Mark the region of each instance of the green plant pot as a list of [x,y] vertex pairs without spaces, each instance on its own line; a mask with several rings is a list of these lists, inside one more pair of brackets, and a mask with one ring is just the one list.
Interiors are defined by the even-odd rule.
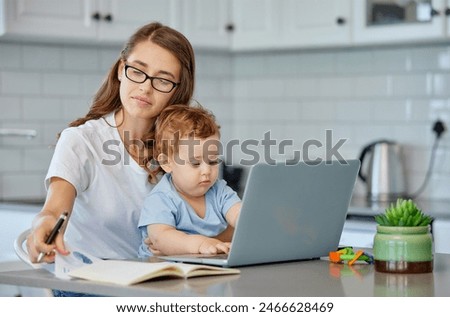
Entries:
[[378,225],[373,247],[375,270],[379,272],[402,273],[428,273],[433,271],[433,248],[432,239],[430,231],[430,226],[410,227],[404,227],[384,226]]

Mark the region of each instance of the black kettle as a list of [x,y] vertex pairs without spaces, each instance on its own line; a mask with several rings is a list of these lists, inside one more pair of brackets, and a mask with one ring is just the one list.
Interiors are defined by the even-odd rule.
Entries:
[[393,141],[383,139],[375,141],[365,146],[362,150],[360,155],[361,167],[359,173],[359,178],[366,184],[367,190],[367,199],[370,201],[380,201],[387,202],[394,201],[398,198],[406,196],[404,162],[401,151],[400,145]]

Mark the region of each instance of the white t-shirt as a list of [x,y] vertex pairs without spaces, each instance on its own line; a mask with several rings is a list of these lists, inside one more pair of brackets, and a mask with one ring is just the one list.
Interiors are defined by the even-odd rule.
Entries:
[[70,245],[100,258],[119,259],[136,257],[141,241],[141,236],[137,226],[144,198],[151,190],[153,185],[148,182],[148,173],[131,158],[126,151],[115,124],[114,112],[102,118],[88,121],[81,126],[68,128],[63,131],[57,144],[46,178],[47,189],[51,177],[59,177],[69,182],[75,187],[77,194],[74,206],[65,235],[65,239]]

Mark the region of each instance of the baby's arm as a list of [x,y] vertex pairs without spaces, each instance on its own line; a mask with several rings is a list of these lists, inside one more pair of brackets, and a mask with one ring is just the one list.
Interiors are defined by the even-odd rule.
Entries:
[[172,226],[161,224],[153,224],[147,226],[148,235],[152,245],[163,254],[167,255],[186,254],[196,254],[198,253],[207,254],[228,253],[229,249],[229,243],[223,242],[217,239],[208,237],[201,235],[190,235],[178,230]]
[[239,215],[241,208],[241,202],[237,202],[239,203],[234,204],[228,211],[225,217],[229,225],[231,225],[234,229],[236,226],[236,224],[239,217]]

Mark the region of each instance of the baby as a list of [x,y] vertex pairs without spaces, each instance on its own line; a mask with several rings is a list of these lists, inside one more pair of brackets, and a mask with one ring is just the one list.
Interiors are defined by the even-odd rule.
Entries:
[[139,222],[139,227],[142,233],[142,243],[139,249],[139,257],[146,257],[152,255],[143,240],[149,238],[152,247],[160,253],[167,255],[195,253],[207,254],[228,253],[230,248],[230,243],[222,241],[215,237],[224,231],[229,225],[234,228],[238,218],[241,206],[240,198],[222,179],[218,179],[220,159],[220,127],[216,122],[213,114],[199,106],[193,107],[182,105],[173,105],[165,108],[156,121],[154,155],[165,174],[151,192],[145,199]]

